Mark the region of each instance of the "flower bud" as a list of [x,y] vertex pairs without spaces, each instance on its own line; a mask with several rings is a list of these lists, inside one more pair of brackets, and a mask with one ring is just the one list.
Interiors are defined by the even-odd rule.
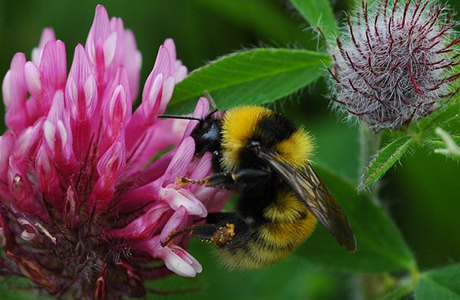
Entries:
[[452,84],[460,75],[452,73],[452,68],[460,63],[454,47],[460,40],[459,38],[452,38],[453,30],[456,24],[446,15],[444,6],[440,6],[434,1],[423,0],[417,1],[395,1],[390,4],[388,0],[381,0],[375,9],[369,9],[365,1],[355,13],[355,18],[347,18],[346,33],[343,38],[337,38],[335,46],[329,50],[335,62],[333,68],[329,71],[335,84],[333,98],[339,109],[348,112],[350,117],[355,116],[369,124],[375,132],[385,128],[398,129],[423,117],[440,107],[444,99],[458,92],[452,88]]

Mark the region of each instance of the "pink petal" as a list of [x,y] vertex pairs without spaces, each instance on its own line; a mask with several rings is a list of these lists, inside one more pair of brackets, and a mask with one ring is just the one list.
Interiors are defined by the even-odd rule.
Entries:
[[64,214],[65,222],[68,227],[73,229],[77,224],[78,223],[79,215],[79,210],[78,212],[79,206],[79,201],[77,193],[74,187],[73,186],[69,186],[66,193],[65,197],[64,210]]
[[164,261],[167,268],[180,276],[187,277],[195,277],[197,273],[202,273],[202,267],[199,262],[184,250],[180,247],[176,245],[172,245],[169,247],[161,248],[157,251],[156,256],[160,258]]
[[171,39],[167,39],[164,43],[164,47],[168,49],[168,51],[170,54],[170,63],[172,67],[172,73],[174,77],[176,83],[177,83],[183,80],[187,75],[187,68],[183,65],[181,61],[176,59],[176,48],[173,40]]
[[170,61],[170,66],[174,66],[175,65],[176,57],[176,48],[173,39],[169,38],[168,40],[167,38],[163,44],[163,46],[168,50]]
[[116,182],[123,171],[125,164],[126,151],[124,141],[124,135],[120,133],[119,139],[106,151],[97,164],[97,171],[100,176],[96,183],[91,196],[90,197],[90,205],[101,211],[107,208],[112,200]]
[[41,75],[39,70],[37,66],[32,62],[27,62],[25,65],[25,76],[27,88],[29,92],[33,97],[40,98],[42,97],[42,88]]
[[108,14],[106,10],[103,5],[98,5],[96,8],[94,19],[87,39],[85,47],[90,61],[93,65],[97,65],[96,56],[97,47],[102,47],[104,42],[110,34],[110,24]]
[[45,28],[42,33],[41,38],[39,43],[39,47],[33,49],[32,52],[32,62],[37,66],[39,66],[43,50],[46,44],[50,41],[54,41],[55,39],[55,35],[53,29],[49,28]]
[[175,80],[173,76],[168,76],[170,77],[165,78],[163,82],[162,92],[161,97],[158,114],[163,114],[166,109],[167,104],[168,104],[171,99],[173,92],[175,84]]
[[201,179],[207,176],[211,171],[211,161],[212,155],[210,152],[206,152],[203,156],[203,157],[199,159],[199,161],[197,165],[192,167],[192,172],[189,178],[194,179]]
[[75,49],[73,61],[66,86],[66,104],[70,109],[72,120],[80,120],[89,119],[93,116],[97,103],[97,90],[96,81],[91,69],[90,65],[83,47],[80,43]]
[[106,134],[104,137],[107,141],[102,141],[112,143],[120,131],[126,124],[131,117],[132,111],[132,102],[130,94],[128,79],[126,71],[124,67],[120,67],[117,71],[116,75],[110,88],[106,90],[103,102],[103,122]]
[[39,68],[41,75],[44,95],[44,99],[40,102],[43,114],[46,114],[50,107],[54,97],[55,92],[58,90],[64,90],[67,76],[66,63],[66,57],[65,46],[63,42],[58,40],[56,41],[51,41],[47,43],[44,49],[40,63]]
[[31,156],[35,155],[35,153],[38,144],[42,137],[42,131],[44,119],[42,118],[37,121],[34,125],[29,127],[22,131],[16,139],[13,151],[12,150],[12,155],[15,161],[19,161],[22,164],[27,163]]
[[180,145],[177,150],[170,164],[164,174],[162,178],[163,182],[167,183],[174,182],[177,177],[185,176],[189,165],[193,158],[194,157],[195,145],[193,138],[189,137],[184,140]]
[[13,148],[15,143],[13,134],[11,132],[7,132],[0,136],[0,180],[2,181],[6,181],[6,176],[8,168],[9,162],[9,157]]
[[64,96],[62,90],[58,90],[55,94],[47,119],[44,124],[44,130],[45,138],[49,147],[51,156],[63,167],[66,166],[68,169],[67,163],[71,163],[74,155],[73,150],[73,143],[72,134],[70,126],[70,116],[64,105]]
[[[192,115],[192,116],[196,118],[203,119],[209,114],[209,101],[206,97],[201,97],[198,101],[198,102]],[[186,129],[184,134],[184,138],[189,136],[193,130],[198,124],[200,122],[196,121],[190,121]]]
[[162,151],[173,145],[178,145],[182,139],[185,128],[188,124],[188,120],[168,119],[163,120],[159,120],[152,126],[148,130],[145,137],[136,149],[136,152],[131,155],[129,165],[130,172],[134,172],[146,164],[160,151]]
[[182,205],[186,209],[189,215],[195,215],[201,217],[205,217],[207,214],[206,208],[204,206],[192,193],[187,190],[183,189],[176,190],[175,188],[169,187],[161,188],[159,192],[159,196],[161,200],[167,203],[175,210],[179,209]]
[[117,141],[106,151],[99,161],[97,165],[97,169],[100,176],[105,176],[109,175],[112,177],[117,178],[122,173],[126,159],[125,160],[126,152],[124,141],[124,137],[121,135]]
[[174,76],[176,84],[180,82],[186,78],[187,76],[188,71],[187,67],[184,66],[180,60],[176,60],[174,71]]
[[112,63],[114,59],[117,43],[117,33],[113,31],[105,41],[103,45],[104,61],[105,68],[108,68]]
[[116,238],[144,239],[153,237],[151,235],[157,234],[160,228],[162,228],[167,221],[171,216],[171,210],[169,206],[163,203],[157,203],[141,216],[136,219],[123,228],[111,230],[108,235],[111,237]]
[[164,77],[168,77],[173,74],[172,71],[171,61],[169,52],[164,46],[160,46],[156,60],[152,71],[148,77],[143,91],[142,97],[143,101],[153,101],[149,99],[151,94],[151,90],[153,83],[158,75],[162,74]]
[[22,53],[17,53],[13,58],[10,69],[5,76],[2,87],[3,93],[3,99],[7,110],[5,118],[5,122],[8,127],[14,131],[18,132],[28,126],[29,122],[27,114],[26,104],[27,98],[26,85],[24,73],[25,63],[25,55]]
[[183,207],[179,207],[169,219],[167,223],[164,226],[160,236],[161,241],[165,241],[168,236],[174,231],[179,231],[183,229],[186,225],[188,222],[188,217],[187,210]]
[[137,97],[139,86],[139,80],[142,61],[142,54],[138,51],[135,40],[134,35],[131,30],[125,30],[124,35],[124,40],[125,54],[123,64],[126,68],[128,76],[130,87],[130,92],[133,99],[136,99]]
[[62,190],[55,166],[48,154],[46,147],[43,144],[38,151],[35,161],[35,166],[37,174],[38,187],[38,191],[46,196],[46,201],[52,205],[56,210],[61,211],[63,204],[62,197],[64,196]]

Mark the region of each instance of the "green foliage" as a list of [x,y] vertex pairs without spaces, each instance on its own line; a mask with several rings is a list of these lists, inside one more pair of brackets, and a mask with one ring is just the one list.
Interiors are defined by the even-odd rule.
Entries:
[[460,147],[459,149],[460,141],[460,136],[456,135],[451,135],[439,127],[435,131],[439,137],[437,138],[432,138],[424,141],[424,145],[434,152],[455,158],[460,158]]
[[336,21],[332,9],[330,5],[329,0],[290,0],[290,1],[308,23],[313,27],[318,26],[325,35],[327,37],[329,37],[337,34],[338,32],[337,22]]
[[382,297],[381,297],[377,300],[398,300],[412,292],[413,292],[413,284],[411,281],[407,280],[403,283]]
[[434,270],[421,275],[420,281],[415,291],[416,296],[418,300],[432,300],[436,299],[449,300],[460,300],[460,286],[459,282],[460,278],[460,265],[456,265]]
[[239,26],[252,29],[261,37],[265,37],[271,40],[275,39],[276,41],[288,42],[293,38],[296,40],[306,40],[305,46],[311,43],[313,36],[307,32],[300,32],[298,23],[283,12],[274,2],[263,0],[238,0],[226,1],[204,0],[194,0],[193,3],[201,8],[207,9],[225,18],[230,20],[235,24]]
[[321,226],[314,232],[312,236],[296,253],[311,262],[332,268],[365,273],[370,272],[380,272],[400,270],[407,270],[415,265],[414,257],[397,228],[393,223],[373,201],[370,195],[364,193],[358,194],[351,183],[325,169],[316,167],[320,176],[327,185],[333,195],[340,204],[349,218],[350,222],[355,233],[358,244],[358,251],[354,253],[348,253],[338,245],[330,233]]
[[360,189],[364,189],[372,184],[387,172],[395,163],[399,161],[404,154],[409,150],[412,142],[412,138],[408,136],[404,136],[394,140],[378,151],[378,152],[374,157],[367,168],[361,180]]
[[[326,53],[297,49],[256,48],[224,56],[195,70],[176,87],[168,112],[175,113],[189,113],[205,90],[209,90],[221,110],[244,104],[270,104],[308,86],[309,91],[290,107],[281,106],[281,112],[301,123],[317,138],[318,147],[315,161],[349,178],[345,179],[324,168],[315,167],[349,217],[358,241],[358,252],[350,254],[340,247],[330,233],[320,225],[309,240],[293,255],[269,269],[251,272],[230,271],[220,266],[210,246],[192,241],[190,251],[204,266],[203,273],[193,280],[175,276],[148,283],[148,288],[160,292],[198,288],[202,291],[168,296],[167,299],[281,299],[346,300],[359,298],[359,288],[349,275],[338,275],[336,271],[342,272],[387,274],[399,270],[396,287],[378,300],[397,300],[413,292],[418,300],[460,300],[460,265],[419,273],[417,263],[423,270],[447,259],[458,261],[458,237],[452,230],[460,226],[456,212],[458,192],[454,187],[460,171],[459,164],[438,155],[427,156],[421,147],[434,151],[448,149],[445,139],[435,133],[440,127],[459,146],[460,96],[455,96],[441,108],[400,132],[385,135],[385,147],[379,147],[365,159],[372,158],[362,177],[361,188],[370,187],[387,174],[393,194],[385,195],[388,188],[381,190],[383,207],[389,207],[405,237],[388,216],[388,212],[376,203],[375,196],[365,192],[358,194],[355,187],[348,179],[354,179],[358,163],[356,127],[351,129],[343,124],[331,125],[334,118],[326,108],[326,100],[318,96],[328,92],[323,86],[311,84],[325,74],[324,70],[332,61]],[[112,14],[123,17],[126,26],[133,29],[144,57],[143,78],[147,76],[155,58],[154,51],[165,38],[172,36],[177,43],[178,57],[191,69],[212,58],[261,41],[268,44],[293,45],[315,50],[316,44],[310,31],[301,31],[302,25],[285,10],[283,1],[253,0],[220,1],[204,0],[159,2],[139,0],[129,4],[120,0],[102,1]],[[84,41],[86,32],[80,28],[82,23],[89,28],[96,1],[71,1],[75,6],[49,0],[45,4],[0,1],[0,37],[2,41],[0,60],[2,74],[6,73],[12,53],[19,50],[28,53],[36,45],[41,27],[52,26],[68,46]],[[312,28],[318,27],[328,36],[339,33],[335,16],[345,7],[360,5],[360,0],[334,0],[335,12],[327,0],[289,0]],[[28,291],[28,280],[0,281],[0,299],[39,299],[38,295]],[[389,170],[400,160],[405,164],[398,174]],[[449,5],[460,7],[460,0],[450,0]],[[416,149],[415,156],[404,155],[410,149]],[[356,297],[344,292],[354,288]],[[160,296],[152,293],[147,299],[156,299]],[[413,251],[405,244],[407,239]],[[347,286],[341,283],[347,278]]]
[[437,127],[441,126],[459,118],[460,114],[460,102],[459,95],[450,101],[443,107],[437,110],[427,117],[422,119],[416,123],[412,125],[412,128],[419,132],[425,133]]
[[234,53],[224,57],[194,71],[184,80],[175,87],[173,97],[168,107],[168,112],[179,113],[188,113],[193,110],[197,100],[205,90],[210,91],[220,110],[243,104],[262,104],[272,102],[288,95],[306,86],[324,74],[324,65],[330,63],[330,57],[326,54],[304,50],[284,49],[256,49]]
[[[195,299],[212,300],[217,298],[221,300],[248,299],[260,300],[293,299],[336,299],[338,295],[336,290],[331,288],[331,283],[335,284],[340,280],[337,275],[331,274],[312,265],[300,258],[292,256],[267,269],[243,272],[236,270],[231,271],[222,266],[217,258],[211,245],[207,245],[196,241],[192,241],[190,251],[200,262],[203,267],[203,272],[192,279],[172,277],[149,283],[148,288],[163,291],[170,290],[199,289],[195,292],[168,296],[167,299]],[[158,295],[150,294],[147,299],[157,299]],[[271,282],[276,282],[276,284],[267,284]]]
[[5,300],[9,299],[26,300],[51,300],[46,294],[46,292],[39,293],[35,291],[33,286],[29,280],[25,278],[21,278],[19,279],[15,277],[14,278],[8,277],[0,277],[0,300],[6,299]]

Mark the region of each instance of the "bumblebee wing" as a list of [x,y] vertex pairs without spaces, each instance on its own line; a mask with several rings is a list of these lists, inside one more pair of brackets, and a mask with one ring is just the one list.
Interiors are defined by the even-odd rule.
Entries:
[[333,234],[341,246],[352,253],[357,250],[356,240],[347,217],[339,205],[333,197],[323,182],[319,178],[312,168],[310,164],[299,170],[287,163],[283,162],[272,153],[264,150],[260,150],[259,157],[268,163],[271,169],[275,172],[288,184],[316,218]]

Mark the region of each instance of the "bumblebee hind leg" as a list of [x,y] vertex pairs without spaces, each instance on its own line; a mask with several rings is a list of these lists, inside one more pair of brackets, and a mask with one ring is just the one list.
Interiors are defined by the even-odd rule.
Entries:
[[206,219],[206,223],[204,224],[196,225],[191,228],[190,235],[191,237],[196,238],[204,242],[211,243],[218,247],[223,247],[246,232],[248,227],[244,220],[232,212],[228,212],[224,213],[210,213]]

